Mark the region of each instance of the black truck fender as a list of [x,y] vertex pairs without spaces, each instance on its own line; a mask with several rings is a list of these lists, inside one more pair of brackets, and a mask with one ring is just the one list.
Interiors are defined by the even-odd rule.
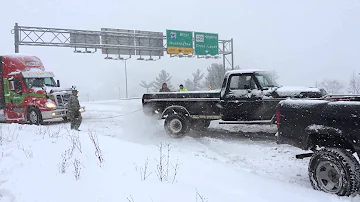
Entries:
[[342,131],[336,128],[330,127],[316,127],[316,125],[312,125],[312,127],[308,126],[305,130],[307,134],[306,147],[305,149],[309,149],[315,151],[317,146],[322,147],[333,147],[338,148],[347,149],[354,153],[356,152],[352,144],[347,140],[343,136]]
[[190,113],[185,107],[177,105],[173,105],[168,107],[163,111],[161,115],[161,119],[163,119],[167,117],[168,115],[175,114],[181,114],[185,117],[191,116],[190,115]]

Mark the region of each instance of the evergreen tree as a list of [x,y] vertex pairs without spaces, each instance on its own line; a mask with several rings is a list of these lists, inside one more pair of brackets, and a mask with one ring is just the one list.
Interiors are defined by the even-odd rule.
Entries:
[[153,82],[153,87],[155,91],[159,91],[162,87],[163,82],[164,83],[167,83],[168,88],[171,90],[173,87],[171,85],[171,80],[172,76],[164,70],[161,70],[159,73],[157,79],[156,77],[156,81]]
[[144,88],[146,89],[147,93],[149,93],[149,89],[153,87],[154,86],[154,82],[147,83],[146,81],[142,81],[141,85],[140,83],[139,85]]
[[189,79],[186,80],[184,85],[186,85],[184,87],[190,91],[193,91],[194,89],[194,85],[193,81],[192,81]]
[[196,72],[192,74],[193,76],[193,82],[192,80],[193,86],[193,90],[200,90],[201,86],[202,88],[201,81],[204,77],[204,74],[200,72],[202,71],[199,69],[198,68]]

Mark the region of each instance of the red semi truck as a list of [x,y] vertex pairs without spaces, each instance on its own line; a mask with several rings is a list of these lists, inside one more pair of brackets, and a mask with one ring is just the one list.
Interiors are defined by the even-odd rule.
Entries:
[[[59,81],[55,82],[54,73],[46,71],[39,57],[16,54],[12,55],[1,55],[0,57],[0,121],[10,123],[22,123],[41,124],[45,120],[57,118],[63,118],[65,121],[68,117],[68,110],[67,106],[71,93],[71,88],[61,89]],[[81,109],[83,112],[84,108]]]

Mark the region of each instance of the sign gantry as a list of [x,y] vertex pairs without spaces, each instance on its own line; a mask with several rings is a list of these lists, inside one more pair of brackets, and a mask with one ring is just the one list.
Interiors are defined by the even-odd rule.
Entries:
[[[19,45],[34,46],[43,46],[66,47],[74,48],[76,53],[95,53],[100,48],[102,53],[106,55],[105,59],[118,59],[124,60],[123,56],[128,56],[129,59],[132,56],[139,56],[138,60],[154,61],[154,57],[158,57],[159,59],[163,56],[165,51],[172,57],[205,58],[211,58],[218,59],[222,54],[223,64],[225,67],[227,63],[234,69],[233,46],[233,39],[229,40],[218,40],[218,34],[213,33],[173,30],[166,30],[165,36],[160,32],[107,28],[103,28],[99,31],[53,28],[19,26],[16,22],[13,30],[15,49],[15,53],[19,53]],[[108,55],[116,55],[116,58],[112,57]],[[143,55],[149,58],[144,59]]]

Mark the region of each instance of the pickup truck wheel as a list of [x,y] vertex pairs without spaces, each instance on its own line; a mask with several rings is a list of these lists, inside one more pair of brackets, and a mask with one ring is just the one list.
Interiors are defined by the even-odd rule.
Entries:
[[190,130],[190,126],[189,122],[183,115],[177,114],[172,114],[174,115],[169,115],[165,120],[164,127],[166,131],[171,137],[176,138],[180,138],[184,136]]
[[336,194],[340,196],[349,196],[355,193],[359,190],[360,186],[360,165],[354,156],[350,152],[343,149],[331,148],[325,148],[315,152],[310,161],[309,164],[308,170],[310,181],[314,189],[330,193]]
[[209,126],[210,125],[210,121],[209,120],[199,119],[194,119],[196,120],[192,120],[191,125],[191,129],[195,130],[196,131],[202,131],[206,130]]

